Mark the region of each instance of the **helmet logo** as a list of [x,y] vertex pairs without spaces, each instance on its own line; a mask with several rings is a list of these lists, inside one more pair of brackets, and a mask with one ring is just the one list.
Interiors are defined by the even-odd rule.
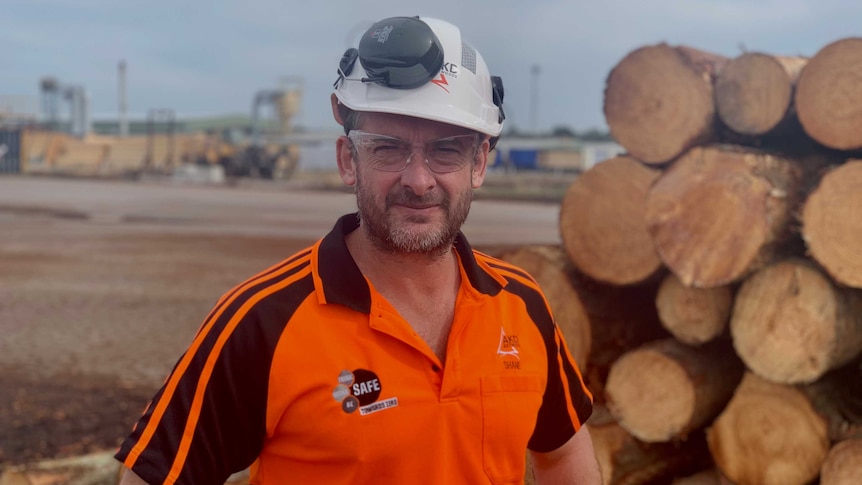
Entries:
[[449,90],[445,87],[448,86],[448,82],[444,73],[442,71],[439,76],[439,78],[435,78],[430,81],[432,83],[439,86],[440,87],[449,94]]
[[394,27],[390,26],[386,26],[380,29],[372,31],[371,36],[372,40],[376,38],[379,43],[385,43],[388,39],[390,35],[394,28]]

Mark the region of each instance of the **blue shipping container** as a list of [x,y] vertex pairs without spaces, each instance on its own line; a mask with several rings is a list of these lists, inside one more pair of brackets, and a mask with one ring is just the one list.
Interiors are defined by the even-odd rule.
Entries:
[[511,149],[509,152],[509,158],[513,166],[517,169],[524,169],[535,170],[538,166],[538,150],[534,149]]

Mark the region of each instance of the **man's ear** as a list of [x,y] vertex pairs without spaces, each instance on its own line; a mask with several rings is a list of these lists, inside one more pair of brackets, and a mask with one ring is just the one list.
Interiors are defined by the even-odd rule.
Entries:
[[339,174],[344,184],[348,186],[353,186],[356,182],[356,165],[353,156],[352,146],[346,136],[340,136],[336,143],[337,162]]
[[483,141],[477,154],[471,171],[471,183],[473,188],[475,189],[479,188],[483,184],[486,173],[490,149],[489,139],[486,137]]

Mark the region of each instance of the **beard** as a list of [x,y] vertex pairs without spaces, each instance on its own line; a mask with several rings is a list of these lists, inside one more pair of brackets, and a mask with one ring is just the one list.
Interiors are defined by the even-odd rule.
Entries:
[[[361,177],[357,174],[356,194],[361,226],[377,250],[392,254],[403,254],[439,256],[448,252],[468,215],[473,195],[472,189],[468,188],[456,194],[454,200],[443,191],[419,197],[408,188],[398,188],[387,194],[382,208],[375,202],[373,190],[365,186]],[[437,224],[425,215],[408,216],[402,219],[392,212],[391,208],[396,205],[421,206],[435,204],[444,212],[444,219]]]

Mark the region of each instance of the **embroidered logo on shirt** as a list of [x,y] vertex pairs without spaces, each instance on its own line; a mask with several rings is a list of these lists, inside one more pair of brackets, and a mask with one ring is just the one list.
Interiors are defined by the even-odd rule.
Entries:
[[382,386],[379,378],[374,372],[364,369],[355,369],[354,371],[342,370],[337,378],[339,383],[333,390],[333,398],[340,403],[344,412],[349,414],[359,409],[362,416],[399,405],[397,397],[390,398],[383,401],[377,402],[382,390]]
[[501,325],[501,332],[500,341],[498,346],[497,353],[500,356],[513,356],[520,360],[519,351],[517,347],[519,346],[519,340],[517,335],[507,335]]

